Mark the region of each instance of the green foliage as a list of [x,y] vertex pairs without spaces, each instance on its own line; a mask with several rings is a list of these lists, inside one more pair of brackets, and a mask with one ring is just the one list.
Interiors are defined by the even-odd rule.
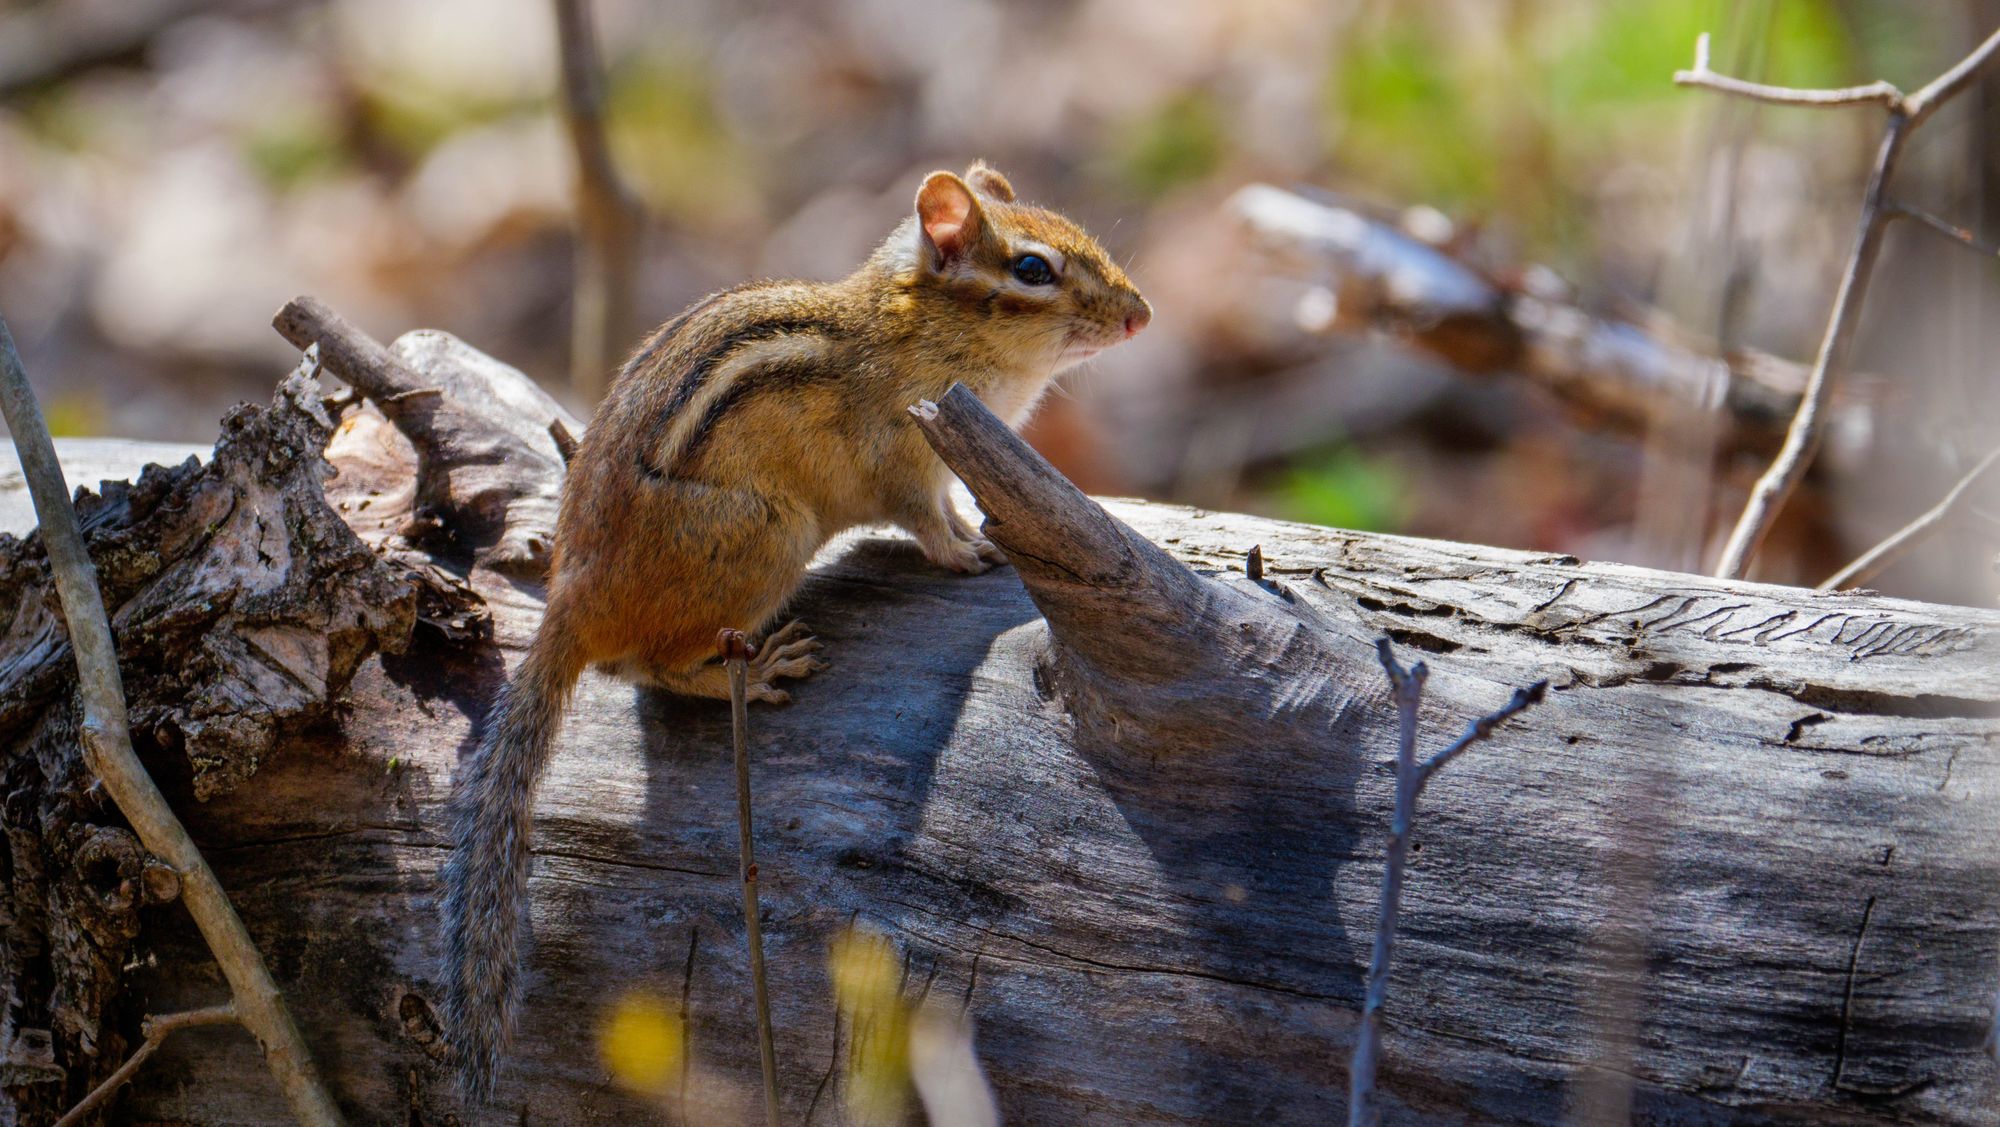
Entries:
[[711,76],[701,60],[655,52],[613,72],[607,102],[608,123],[619,166],[655,213],[696,222],[742,215],[745,201],[755,199],[758,188],[747,158],[719,117]]
[[44,409],[46,426],[53,437],[86,437],[105,433],[105,412],[102,402],[93,394],[59,394],[49,398]]
[[1387,23],[1376,35],[1349,44],[1331,72],[1328,107],[1335,124],[1336,159],[1361,171],[1381,189],[1445,206],[1487,199],[1498,171],[1490,122],[1479,120],[1481,100],[1472,96],[1475,81],[1451,55],[1446,41],[1431,22],[1406,16]]
[[19,121],[35,139],[55,149],[73,153],[88,149],[94,130],[78,99],[59,86],[23,94],[15,103]]
[[1389,463],[1372,459],[1350,445],[1341,444],[1315,457],[1304,457],[1286,470],[1273,495],[1278,514],[1287,519],[1325,526],[1364,531],[1394,531],[1402,526],[1408,511],[1407,491],[1401,475]]
[[1587,257],[1589,232],[1578,229],[1574,217],[1588,213],[1580,194],[1620,164],[1654,157],[1661,146],[1680,145],[1689,124],[1712,103],[1671,83],[1672,72],[1690,65],[1697,35],[1711,31],[1718,68],[1742,61],[1746,73],[1777,83],[1837,85],[1866,80],[1831,0],[1775,0],[1737,5],[1682,0],[1619,0],[1615,3],[1547,3],[1490,18],[1492,35],[1467,30],[1462,5],[1437,3],[1381,4],[1342,40],[1326,88],[1327,123],[1336,161],[1378,196],[1434,204],[1458,214],[1503,213],[1534,255],[1558,260]]
[[1153,115],[1121,132],[1125,140],[1119,163],[1121,175],[1128,185],[1143,196],[1156,198],[1180,186],[1206,178],[1219,168],[1227,148],[1222,119],[1212,99],[1202,92],[1189,92],[1166,103]]
[[332,122],[316,115],[291,115],[259,123],[241,142],[244,157],[271,188],[281,191],[349,165],[349,155]]
[[360,92],[360,108],[370,128],[406,159],[414,161],[427,154],[455,132],[486,125],[522,114],[547,110],[548,98],[514,99],[475,96],[426,83],[421,75],[384,74],[368,76]]

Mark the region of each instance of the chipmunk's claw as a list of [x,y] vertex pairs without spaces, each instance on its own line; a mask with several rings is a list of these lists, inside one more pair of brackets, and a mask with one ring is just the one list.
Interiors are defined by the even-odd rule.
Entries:
[[802,621],[794,620],[767,637],[758,648],[757,654],[748,663],[748,698],[775,704],[787,703],[791,698],[789,693],[774,686],[778,679],[802,679],[829,667],[825,661],[812,656],[825,648]]

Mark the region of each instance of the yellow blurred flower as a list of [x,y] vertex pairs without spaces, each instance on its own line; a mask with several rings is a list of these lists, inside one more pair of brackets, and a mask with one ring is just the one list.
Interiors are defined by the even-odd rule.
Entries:
[[879,933],[853,926],[833,941],[829,962],[837,1004],[849,1030],[844,1096],[849,1122],[859,1127],[900,1124],[906,1120],[910,1083],[909,1046],[909,1008],[902,995],[901,961],[890,941]]
[[660,1097],[671,1090],[680,1073],[686,1047],[682,1018],[677,1009],[655,995],[633,991],[619,1000],[606,1016],[599,1033],[600,1056],[618,1084],[638,1093]]

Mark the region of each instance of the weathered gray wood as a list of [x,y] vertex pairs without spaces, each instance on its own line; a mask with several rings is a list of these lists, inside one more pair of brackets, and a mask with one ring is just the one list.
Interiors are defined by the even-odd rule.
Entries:
[[315,348],[327,369],[355,389],[413,439],[417,455],[415,508],[400,533],[405,540],[448,553],[471,548],[481,564],[514,575],[535,577],[545,572],[565,461],[548,426],[558,421],[574,436],[583,426],[532,381],[508,368],[504,378],[490,378],[467,358],[491,362],[448,334],[419,331],[404,335],[393,353],[313,297],[304,296],[287,303],[274,317],[274,329],[301,349]]
[[[283,380],[271,407],[232,410],[210,462],[150,468],[133,483],[107,483],[100,494],[78,491],[73,518],[48,464],[53,451],[31,404],[9,403],[8,416],[39,435],[41,461],[29,460],[39,512],[62,511],[61,538],[0,536],[0,747],[0,825],[6,849],[0,857],[0,1119],[49,1123],[108,1076],[126,1055],[126,967],[147,906],[184,898],[227,969],[226,998],[265,1047],[297,1115],[316,1124],[339,1121],[296,1030],[222,889],[166,806],[157,784],[203,799],[239,786],[286,735],[329,716],[354,669],[381,646],[401,649],[414,623],[416,583],[376,557],[327,505],[320,491],[324,448],[333,428],[310,377],[299,371]],[[53,565],[64,575],[60,597],[48,575]],[[139,743],[155,752],[144,767],[134,752]]]
[[[1535,554],[1352,533],[1116,501],[1111,514],[1196,569],[1234,572],[1257,543],[1276,591],[1229,579],[1228,590],[1315,615],[1318,640],[1370,668],[1369,639],[1385,631],[1432,662],[1423,741],[1432,745],[1528,679],[1551,677],[1551,699],[1440,776],[1428,791],[1405,896],[1381,1080],[1389,1122],[1557,1121],[1600,1055],[1598,1003],[1620,994],[1593,946],[1614,913],[1630,909],[1621,832],[1639,827],[1654,858],[1632,1101],[1648,1120],[1821,1122],[1873,1118],[2000,1122],[1993,1068],[1978,1048],[1999,974],[2000,869],[1990,845],[2000,773],[2000,613],[1713,580]],[[901,538],[847,537],[824,555],[796,608],[829,643],[833,668],[752,717],[765,924],[787,1116],[798,1122],[837,1122],[836,1033],[824,959],[829,938],[856,915],[890,932],[935,996],[965,996],[1010,1123],[1332,1122],[1338,1118],[1368,948],[1392,778],[1391,713],[1357,673],[1348,730],[1266,737],[1204,748],[1083,741],[1050,681],[1047,627],[1011,568],[968,579],[936,572]],[[442,1123],[455,1108],[432,1013],[433,895],[449,769],[538,614],[537,591],[481,569],[471,580],[491,611],[498,649],[419,631],[408,653],[369,661],[356,675],[345,716],[267,760],[252,784],[184,811],[296,1005],[311,1045],[356,1119]],[[606,1006],[628,986],[689,997],[700,1064],[754,1092],[757,1064],[737,901],[726,708],[664,697],[588,676],[538,809],[532,952],[521,1029],[502,1078],[500,1122],[585,1123],[647,1114],[612,1087],[591,1046]],[[180,1034],[145,1069],[120,1116],[206,1124],[274,1122],[281,1108],[240,1035]],[[193,938],[165,921],[142,936],[144,1005],[160,1011],[212,1000],[218,988]],[[336,505],[383,486],[369,511],[387,525],[397,441],[358,417],[334,448]]]

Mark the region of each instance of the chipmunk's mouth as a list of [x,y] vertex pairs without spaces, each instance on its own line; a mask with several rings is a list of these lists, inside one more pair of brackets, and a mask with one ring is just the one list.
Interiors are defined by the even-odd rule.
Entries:
[[1125,335],[1117,329],[1091,324],[1072,329],[1069,333],[1059,356],[1059,365],[1066,366],[1079,363],[1126,339]]

